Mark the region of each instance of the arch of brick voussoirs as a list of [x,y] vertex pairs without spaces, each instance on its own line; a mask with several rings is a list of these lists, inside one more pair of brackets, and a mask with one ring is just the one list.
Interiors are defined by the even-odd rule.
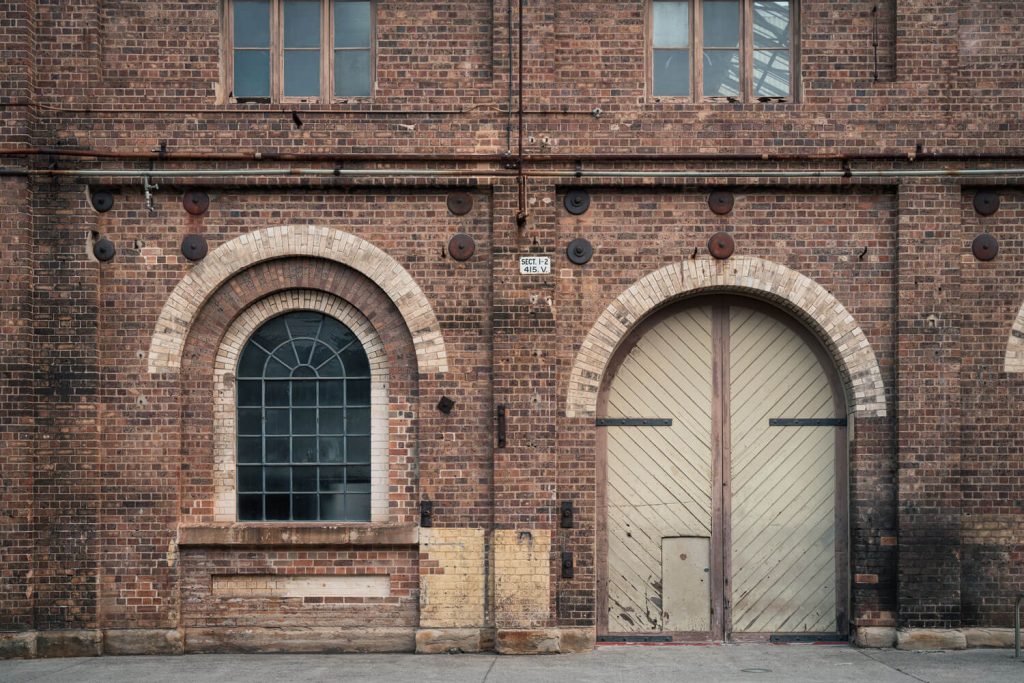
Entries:
[[1004,371],[1008,373],[1024,373],[1024,306],[1023,304],[1016,317],[1008,340],[1005,361]]
[[707,292],[730,292],[751,295],[774,303],[808,324],[822,340],[831,354],[843,380],[849,411],[860,416],[884,417],[887,411],[883,381],[877,359],[865,335],[852,316],[835,297],[813,280],[782,265],[754,257],[734,257],[725,261],[698,259],[668,265],[637,280],[603,311],[589,332],[575,358],[568,385],[566,415],[571,418],[596,416],[599,389],[609,362],[615,350],[636,324],[650,313],[668,303],[686,296]]
[[235,274],[255,264],[275,259],[298,256],[317,257],[339,262],[361,273],[377,284],[396,305],[410,331],[414,344],[419,372],[426,374],[448,372],[446,348],[438,321],[426,296],[410,274],[394,258],[364,239],[337,229],[308,225],[284,225],[246,233],[223,244],[214,250],[179,282],[164,305],[151,340],[148,361],[150,374],[176,372],[180,370],[183,347],[191,326],[202,306],[214,292]]

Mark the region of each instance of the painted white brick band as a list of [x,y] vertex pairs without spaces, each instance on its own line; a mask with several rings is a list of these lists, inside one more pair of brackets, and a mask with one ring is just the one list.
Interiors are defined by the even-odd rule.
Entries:
[[203,304],[236,273],[260,262],[296,256],[318,257],[344,264],[363,274],[377,284],[394,302],[411,332],[420,373],[443,373],[448,371],[446,349],[438,321],[426,296],[413,278],[395,259],[368,241],[340,230],[315,225],[284,225],[246,233],[227,242],[212,251],[179,282],[165,304],[156,325],[149,350],[149,372],[153,374],[179,371],[185,341],[191,326]]
[[883,382],[877,359],[865,335],[852,316],[835,297],[813,280],[782,265],[754,257],[737,256],[725,261],[702,258],[669,265],[640,278],[605,309],[584,340],[576,356],[569,380],[566,411],[567,417],[591,417],[596,415],[599,388],[609,362],[615,350],[634,326],[650,313],[666,304],[689,295],[716,292],[746,293],[779,305],[809,325],[823,341],[833,357],[843,379],[850,411],[858,415],[885,417],[887,409]]

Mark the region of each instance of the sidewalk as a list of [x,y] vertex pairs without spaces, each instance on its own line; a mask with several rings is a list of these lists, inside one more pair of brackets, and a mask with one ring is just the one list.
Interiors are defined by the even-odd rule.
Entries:
[[197,655],[173,657],[117,657],[0,661],[0,680],[4,683],[26,683],[30,681],[65,681],[102,683],[184,681],[228,681],[282,683],[293,681],[378,681],[419,683],[512,682],[544,683],[686,681],[701,683],[733,682],[920,683],[1024,683],[1024,660],[1013,660],[1012,650],[972,650],[956,652],[907,652],[891,650],[861,650],[845,646],[742,644],[701,646],[605,646],[590,654],[522,657],[490,655]]

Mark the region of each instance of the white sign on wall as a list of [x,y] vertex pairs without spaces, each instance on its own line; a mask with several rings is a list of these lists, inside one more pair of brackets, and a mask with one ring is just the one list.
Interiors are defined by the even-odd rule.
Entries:
[[520,273],[526,275],[551,274],[551,261],[550,257],[542,256],[521,256],[519,259],[519,265]]

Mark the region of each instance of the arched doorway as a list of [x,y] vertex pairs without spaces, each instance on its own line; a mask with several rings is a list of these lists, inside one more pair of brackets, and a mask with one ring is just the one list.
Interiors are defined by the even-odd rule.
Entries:
[[760,634],[847,634],[848,564],[846,402],[831,359],[818,340],[791,316],[765,303],[739,296],[696,297],[659,311],[641,322],[614,354],[602,383],[598,411],[603,537],[600,542],[599,627],[604,634],[673,633],[681,637],[714,638]]

